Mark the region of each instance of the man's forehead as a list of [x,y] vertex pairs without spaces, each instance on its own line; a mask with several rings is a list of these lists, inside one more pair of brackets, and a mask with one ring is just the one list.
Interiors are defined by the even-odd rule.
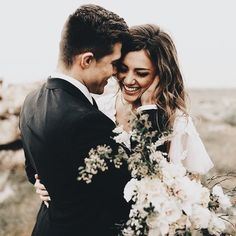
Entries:
[[118,60],[121,56],[121,52],[122,44],[120,43],[116,43],[113,48],[113,53],[112,54],[114,58],[114,60]]

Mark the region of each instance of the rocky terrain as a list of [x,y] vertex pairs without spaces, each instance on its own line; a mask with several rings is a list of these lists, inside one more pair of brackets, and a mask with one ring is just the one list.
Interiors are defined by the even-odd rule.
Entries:
[[37,209],[38,209],[40,202],[37,196],[35,196],[33,187],[27,182],[24,170],[24,154],[21,147],[20,134],[18,126],[19,115],[21,107],[26,95],[33,89],[38,86],[39,83],[28,84],[24,85],[10,85],[6,86],[0,81],[0,236],[26,236],[30,235]]

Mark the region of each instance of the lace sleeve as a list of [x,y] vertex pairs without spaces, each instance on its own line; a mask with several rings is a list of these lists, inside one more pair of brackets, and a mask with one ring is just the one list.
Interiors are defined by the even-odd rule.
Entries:
[[172,161],[176,163],[181,162],[181,161],[188,171],[195,173],[202,174],[206,173],[213,167],[213,163],[208,155],[206,150],[192,121],[191,117],[183,115],[176,117],[173,128],[174,134],[173,138],[172,138],[169,152],[169,156]]

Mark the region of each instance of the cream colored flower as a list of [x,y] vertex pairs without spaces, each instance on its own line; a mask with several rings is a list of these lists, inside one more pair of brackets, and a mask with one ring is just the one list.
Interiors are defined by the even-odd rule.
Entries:
[[133,197],[137,191],[138,185],[138,180],[133,178],[126,184],[126,185],[124,189],[124,197],[127,202],[129,202]]
[[192,224],[192,226],[196,229],[204,229],[208,228],[209,223],[211,218],[211,213],[208,209],[203,207],[196,204],[193,207],[192,215],[190,216],[190,220]]
[[222,207],[222,209],[226,209],[232,206],[232,205],[228,196],[223,193],[223,190],[221,186],[217,185],[213,187],[212,192],[213,195],[218,197],[218,202],[219,200],[220,207]]
[[224,233],[225,227],[225,222],[221,219],[215,214],[212,214],[211,217],[208,228],[209,233],[213,235],[220,236],[223,231]]

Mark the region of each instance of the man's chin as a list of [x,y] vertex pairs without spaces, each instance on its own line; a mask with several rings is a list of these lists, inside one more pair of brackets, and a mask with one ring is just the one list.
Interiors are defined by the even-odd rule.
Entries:
[[104,88],[100,89],[99,89],[92,91],[90,92],[94,94],[100,95],[104,93]]

